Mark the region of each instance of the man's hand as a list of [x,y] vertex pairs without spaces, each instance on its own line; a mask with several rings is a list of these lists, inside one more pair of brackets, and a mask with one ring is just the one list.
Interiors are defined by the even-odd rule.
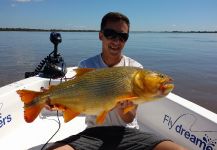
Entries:
[[[136,115],[137,106],[139,105],[134,104],[132,101],[126,100],[125,101],[119,102],[116,107],[118,112],[118,113],[122,119],[125,123],[131,123],[134,119]],[[126,107],[129,111],[125,112],[126,111]]]
[[[52,111],[56,110],[54,106],[50,104],[49,105],[49,100],[48,100],[45,105],[45,109]],[[40,88],[42,92],[45,92],[49,90],[43,87]]]

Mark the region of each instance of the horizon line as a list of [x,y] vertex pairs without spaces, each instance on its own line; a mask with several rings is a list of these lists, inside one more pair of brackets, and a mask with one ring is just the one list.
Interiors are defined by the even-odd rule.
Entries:
[[[0,27],[0,31],[42,31],[46,32],[50,31],[50,32],[54,31],[61,32],[59,31],[64,32],[98,32],[101,30],[89,29],[49,29],[33,28],[28,28],[12,27]],[[188,30],[190,31],[186,30],[187,31],[179,30],[173,30],[169,31],[165,30],[160,31],[146,30],[133,30],[129,32],[161,32],[178,33],[176,32],[183,33],[181,32],[186,33],[186,32],[195,33],[217,33],[217,31],[201,30]]]

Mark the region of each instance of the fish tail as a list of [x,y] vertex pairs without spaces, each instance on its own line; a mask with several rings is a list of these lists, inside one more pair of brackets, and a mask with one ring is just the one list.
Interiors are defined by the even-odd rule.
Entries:
[[39,114],[42,108],[44,107],[45,103],[34,102],[35,98],[36,98],[42,94],[44,92],[38,92],[27,90],[18,90],[17,92],[21,98],[21,99],[24,103],[24,118],[27,123],[30,123],[34,121]]

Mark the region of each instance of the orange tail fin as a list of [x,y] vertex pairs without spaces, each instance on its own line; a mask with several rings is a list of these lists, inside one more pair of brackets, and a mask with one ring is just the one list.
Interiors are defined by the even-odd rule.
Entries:
[[44,92],[38,92],[27,90],[18,90],[17,92],[21,98],[21,99],[24,103],[24,118],[26,122],[30,123],[34,121],[39,114],[41,110],[44,106],[45,104],[37,102],[34,102],[33,104],[33,100],[37,97],[43,93]]

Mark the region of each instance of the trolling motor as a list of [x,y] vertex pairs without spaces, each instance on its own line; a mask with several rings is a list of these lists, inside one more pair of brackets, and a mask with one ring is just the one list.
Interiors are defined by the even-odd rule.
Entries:
[[61,34],[60,33],[52,32],[50,35],[50,40],[54,45],[54,49],[48,56],[44,58],[36,68],[34,72],[25,72],[25,78],[27,78],[39,74],[40,77],[49,78],[57,78],[64,77],[66,72],[66,65],[63,59],[58,51],[58,44],[62,42]]

